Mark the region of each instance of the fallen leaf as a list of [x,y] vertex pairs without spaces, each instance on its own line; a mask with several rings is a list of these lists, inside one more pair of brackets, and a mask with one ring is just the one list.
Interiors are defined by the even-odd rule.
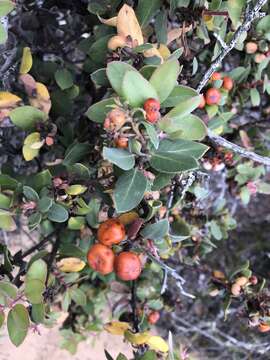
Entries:
[[80,259],[75,257],[67,257],[69,258],[64,258],[62,259],[56,264],[58,269],[62,272],[78,272],[82,270],[85,267],[86,263]]
[[124,4],[120,10],[117,16],[117,34],[126,37],[131,36],[134,46],[142,45],[144,42],[142,31],[134,11],[131,7],[125,4]]
[[19,70],[20,74],[25,74],[29,72],[32,66],[33,62],[32,58],[31,49],[28,47],[24,47],[22,56],[20,68]]
[[113,335],[124,335],[125,331],[127,331],[129,328],[129,323],[125,322],[116,321],[112,321],[104,325],[104,329],[108,332]]

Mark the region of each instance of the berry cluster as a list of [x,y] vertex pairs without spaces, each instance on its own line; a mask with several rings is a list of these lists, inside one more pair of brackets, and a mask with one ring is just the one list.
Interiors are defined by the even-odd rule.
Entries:
[[89,267],[103,275],[105,275],[115,272],[119,279],[126,281],[134,280],[138,278],[142,270],[141,262],[139,256],[133,252],[124,251],[117,255],[116,256],[111,246],[121,243],[126,237],[126,233],[124,225],[117,219],[108,219],[100,225],[97,234],[98,243],[94,244],[89,250],[87,256]]
[[[208,106],[215,105],[219,105],[221,101],[222,97],[222,93],[221,90],[230,91],[233,89],[234,84],[233,79],[227,76],[222,77],[221,73],[217,72],[214,72],[211,78],[211,82],[213,85],[204,93],[206,94],[201,95],[201,102],[198,107],[202,110],[207,104]],[[221,89],[216,87],[215,86],[215,82],[218,82],[218,85],[221,86]]]

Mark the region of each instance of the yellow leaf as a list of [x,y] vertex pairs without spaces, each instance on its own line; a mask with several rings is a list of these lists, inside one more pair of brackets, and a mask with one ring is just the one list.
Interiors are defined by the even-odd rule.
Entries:
[[135,211],[130,211],[132,212],[128,212],[123,214],[118,217],[118,220],[124,225],[128,225],[135,221],[135,220],[140,217],[139,216]]
[[168,45],[175,40],[179,38],[184,34],[189,31],[192,30],[192,25],[191,25],[187,27],[183,27],[175,28],[169,31],[167,35],[167,45]]
[[150,336],[149,332],[137,333],[133,333],[129,330],[126,330],[124,334],[125,338],[131,343],[135,345],[142,345],[146,343],[149,338],[151,338],[151,334]]
[[118,35],[121,35],[125,37],[129,36],[132,38],[133,44],[134,47],[138,45],[143,45],[144,41],[141,29],[138,21],[134,11],[131,7],[125,4],[124,4],[120,10],[117,17],[117,29]]
[[36,95],[35,97],[31,97],[30,96],[29,101],[31,105],[48,114],[51,108],[51,102],[49,93],[47,88],[44,84],[37,82],[36,83]]
[[39,154],[39,149],[40,147],[36,148],[32,148],[33,145],[39,143],[40,143],[40,134],[37,132],[35,132],[30,134],[25,138],[24,143],[24,145],[22,150],[23,156],[26,161],[30,161],[34,158]]
[[24,145],[22,150],[23,156],[26,161],[30,161],[34,159],[39,153],[39,149],[30,149],[32,148],[28,145]]
[[22,99],[15,95],[9,92],[2,91],[1,93],[0,91],[0,108],[4,108],[15,107],[18,103],[22,101]]
[[125,322],[116,321],[112,321],[104,325],[104,329],[108,332],[113,335],[124,335],[125,331],[129,329],[129,323]]
[[64,258],[57,262],[57,266],[60,271],[65,272],[78,272],[82,270],[85,266],[85,262],[78,258],[72,257],[67,257],[69,258]]
[[32,58],[31,49],[28,47],[24,47],[23,49],[23,53],[21,63],[19,72],[21,73],[19,74],[25,74],[29,72],[32,66],[33,61]]
[[160,44],[158,48],[158,50],[162,58],[165,60],[171,55],[171,53],[167,46],[163,44]]
[[24,145],[31,145],[35,143],[40,141],[40,134],[41,133],[36,132],[32,133],[27,136],[24,141]]
[[76,184],[78,185],[72,185],[67,188],[66,191],[67,194],[72,195],[74,196],[79,195],[83,193],[87,190],[87,187],[82,185]]
[[158,49],[154,47],[151,47],[153,48],[147,50],[143,52],[143,55],[146,57],[151,57],[155,56],[159,58],[160,58],[162,64],[163,62],[163,58],[160,53]]
[[108,49],[109,49],[113,51],[117,49],[117,48],[121,48],[127,46],[129,46],[128,45],[124,37],[119,35],[115,35],[109,39],[108,44],[107,43]]
[[101,23],[105,24],[106,25],[116,27],[117,25],[117,17],[113,17],[108,19],[105,19],[101,17],[98,15],[97,15]]
[[150,337],[146,342],[146,343],[150,348],[150,349],[161,352],[165,353],[169,351],[169,348],[167,343],[164,339],[159,336],[150,336]]

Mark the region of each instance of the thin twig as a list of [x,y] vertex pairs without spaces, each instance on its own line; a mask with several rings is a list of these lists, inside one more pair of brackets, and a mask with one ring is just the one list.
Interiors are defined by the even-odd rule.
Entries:
[[140,331],[139,326],[139,322],[137,314],[137,307],[136,302],[137,304],[136,286],[136,281],[132,281],[131,292],[131,306],[132,310],[133,324],[134,329],[137,334]]
[[270,166],[270,158],[261,156],[253,152],[249,151],[244,148],[237,145],[227,140],[222,137],[217,135],[210,130],[208,128],[208,135],[211,141],[216,144],[225,148],[229,149],[245,158],[247,158],[259,163],[263,164],[267,166]]
[[200,93],[204,87],[205,87],[215,70],[219,67],[223,60],[228,54],[235,46],[240,38],[244,32],[248,31],[252,22],[256,19],[261,16],[260,11],[262,7],[266,4],[267,0],[259,0],[253,9],[249,10],[245,15],[244,21],[242,25],[236,30],[232,39],[228,45],[225,48],[223,47],[220,53],[217,57],[212,63],[210,67],[206,72],[200,82],[196,90]]

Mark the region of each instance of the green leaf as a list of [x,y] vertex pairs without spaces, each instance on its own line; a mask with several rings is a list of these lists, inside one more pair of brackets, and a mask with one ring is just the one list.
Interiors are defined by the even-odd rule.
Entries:
[[175,139],[194,140],[202,140],[207,134],[207,128],[203,121],[197,116],[191,114],[186,117],[178,119],[164,119],[164,121],[159,124],[163,131],[167,132],[171,138]]
[[115,99],[113,98],[108,98],[94,104],[89,107],[86,113],[86,116],[91,120],[98,123],[103,123],[108,113],[112,108],[109,106],[114,105],[115,105]]
[[7,32],[6,30],[2,24],[1,22],[0,24],[0,45],[5,44],[6,40],[7,42],[8,36]]
[[45,318],[45,305],[41,303],[42,304],[32,304],[31,315],[31,317],[36,324],[43,323]]
[[198,93],[193,89],[187,86],[180,85],[176,85],[178,86],[175,86],[167,98],[163,103],[162,101],[162,107],[173,107],[179,104],[179,103],[195,97],[198,96]]
[[196,96],[185,100],[180,103],[166,114],[159,122],[158,125],[160,129],[167,132],[171,132],[171,128],[173,130],[175,125],[179,120],[184,118],[197,108],[201,100],[200,101],[200,96]]
[[39,198],[39,197],[36,191],[32,188],[28,186],[23,186],[23,193],[27,200],[34,201],[34,202],[38,202]]
[[171,183],[171,181],[172,175],[168,174],[165,174],[161,173],[157,175],[153,183],[152,187],[152,191],[158,191],[160,190]]
[[119,96],[123,96],[122,85],[125,73],[128,71],[135,71],[137,70],[130,65],[124,62],[118,61],[114,61],[109,63],[106,70],[108,78],[112,87]]
[[201,158],[206,152],[209,149],[206,145],[192,141],[184,140],[177,140],[173,141],[169,140],[163,140],[160,144],[158,151],[172,153],[180,155],[189,156],[191,156],[197,159]]
[[108,87],[109,86],[109,82],[107,77],[106,68],[102,68],[95,71],[90,75],[92,80],[95,84],[97,86],[104,86]]
[[169,235],[173,243],[177,243],[181,241],[185,240],[190,237],[190,229],[187,223],[181,218],[177,218],[174,222],[171,223],[170,233]]
[[229,15],[231,19],[234,26],[234,27],[238,27],[238,26],[240,22],[241,15],[243,11],[246,1],[244,0],[236,0],[238,1],[232,0],[228,0],[228,3],[227,3]]
[[0,208],[3,209],[9,209],[11,204],[11,198],[8,196],[4,194],[0,193]]
[[76,144],[72,144],[66,151],[65,156],[63,163],[63,165],[68,166],[72,165],[76,163],[86,156],[89,153],[90,149],[89,144],[87,143],[74,143]]
[[60,69],[55,72],[55,79],[58,86],[63,90],[70,88],[73,84],[73,77],[71,73],[66,69]]
[[133,169],[120,176],[116,183],[114,193],[114,199],[117,213],[120,213],[128,211],[133,209],[139,204],[143,197],[147,187],[147,180],[141,172],[137,169]]
[[60,223],[64,222],[68,219],[69,215],[68,212],[62,205],[54,203],[49,210],[48,215],[48,219],[54,222]]
[[155,169],[163,173],[169,173],[167,174],[178,173],[184,171],[192,170],[198,168],[199,165],[196,159],[190,156],[184,155],[180,155],[176,153],[173,153],[157,151],[155,154],[153,154],[150,160],[150,165]]
[[255,88],[252,88],[250,91],[251,100],[252,106],[256,107],[260,105],[260,95],[259,91]]
[[101,37],[96,41],[92,44],[88,52],[89,57],[97,64],[104,66],[108,49],[107,46],[109,40],[112,35],[110,34],[111,35],[106,35]]
[[154,25],[155,29],[156,36],[157,38],[157,42],[160,44],[166,44],[167,42],[167,38],[168,20],[168,16],[167,12],[162,9],[157,16],[156,16]]
[[1,281],[0,282],[0,294],[6,297],[10,298],[15,299],[17,295],[17,287],[11,283],[7,281],[3,280]]
[[17,126],[25,130],[33,128],[36,123],[39,122],[43,122],[47,119],[47,115],[43,112],[34,107],[26,105],[27,106],[21,106],[12,110],[9,115],[10,118],[13,123]]
[[166,100],[174,88],[176,84],[178,76],[180,72],[180,68],[179,63],[177,60],[170,60],[165,62],[156,69],[152,75],[149,82],[155,89],[159,97],[159,99],[161,103]]
[[2,210],[0,214],[0,229],[2,229],[8,231],[14,231],[16,228],[16,224],[12,216],[7,212],[6,214],[2,212],[5,210]]
[[156,353],[155,351],[151,350],[149,351],[147,351],[143,356],[138,359],[139,360],[157,360]]
[[210,229],[211,233],[216,240],[221,240],[223,236],[222,237],[222,232],[219,225],[218,225],[216,221],[212,220],[210,223]]
[[256,31],[258,32],[269,33],[270,31],[270,15],[268,15],[266,16],[259,20],[259,21],[256,27]]
[[132,107],[138,107],[143,106],[144,102],[149,98],[153,98],[158,99],[158,96],[156,91],[153,87],[139,72],[133,71],[127,71],[124,77],[122,87],[123,94],[125,98]]
[[37,259],[39,260],[34,261],[29,268],[26,275],[27,278],[30,279],[38,280],[43,283],[46,281],[47,273],[47,265],[45,261],[41,259]]
[[137,5],[136,13],[139,23],[143,29],[150,21],[162,4],[162,0],[139,0],[138,7]]
[[6,189],[15,190],[19,184],[17,180],[13,178],[8,175],[4,174],[0,174],[0,185],[2,190]]
[[142,123],[146,130],[148,136],[155,149],[157,149],[159,145],[159,139],[158,134],[154,126],[146,122],[142,122]]
[[104,147],[103,150],[103,158],[118,166],[120,168],[124,170],[129,170],[133,168],[135,164],[135,159],[134,155],[129,152],[129,151],[121,149]]
[[5,313],[2,311],[0,311],[0,329],[3,325],[5,320]]
[[94,228],[98,228],[99,224],[99,213],[101,204],[99,199],[93,197],[90,202],[88,206],[89,206],[89,211],[86,217],[87,221],[90,226]]
[[82,216],[78,216],[74,217],[70,217],[68,221],[68,228],[71,230],[80,230],[84,227],[85,223],[85,218]]
[[38,202],[38,208],[40,212],[44,213],[48,212],[51,207],[53,203],[53,202],[52,198],[47,197],[49,196],[45,196],[41,198]]
[[40,213],[38,212],[34,212],[36,213],[31,214],[28,219],[28,226],[30,231],[33,231],[40,223],[42,219],[42,217]]
[[21,304],[17,304],[8,312],[7,323],[8,333],[11,341],[15,346],[19,346],[24,340],[27,334],[29,325],[29,318],[27,309]]
[[51,186],[52,175],[51,174],[49,170],[45,170],[40,172],[34,176],[32,181],[31,182],[33,189],[34,187],[36,191],[40,191],[42,188]]
[[43,295],[42,295],[45,290],[45,284],[41,281],[36,279],[32,279],[27,277],[25,283],[25,294],[30,303],[34,304],[38,304],[42,303],[43,299]]
[[117,356],[116,360],[128,360],[126,356],[121,353]]
[[77,305],[84,306],[86,305],[87,299],[85,294],[81,289],[77,288],[78,289],[71,289],[70,294],[71,298]]
[[257,185],[257,191],[262,194],[265,194],[270,195],[270,183],[261,182],[261,181],[255,185]]
[[147,239],[151,239],[154,241],[159,239],[163,239],[168,233],[169,229],[169,223],[167,219],[163,219],[155,223],[146,225],[140,233],[143,237]]
[[0,5],[0,17],[5,16],[14,9],[15,5],[12,1],[6,0],[1,0]]

